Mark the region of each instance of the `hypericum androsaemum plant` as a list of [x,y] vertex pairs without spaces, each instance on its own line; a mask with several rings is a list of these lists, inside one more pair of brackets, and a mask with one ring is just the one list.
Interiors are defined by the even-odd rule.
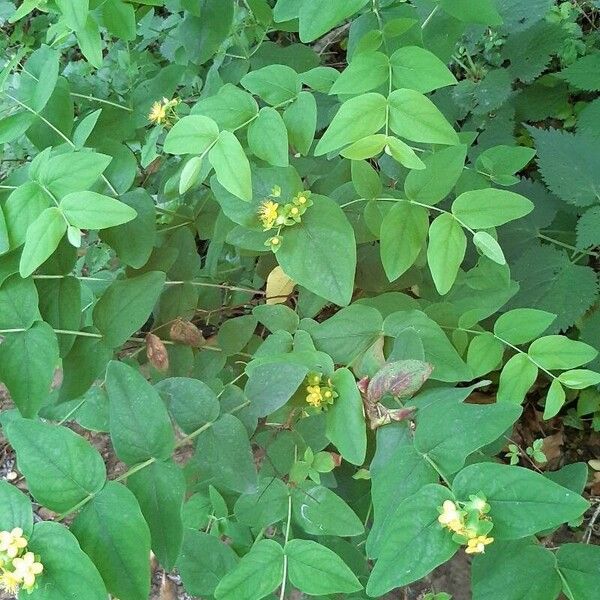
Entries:
[[[147,600],[150,589],[152,552],[163,572],[177,571],[191,596],[228,600],[295,597],[296,592],[323,598],[374,599],[424,579],[463,550],[472,560],[472,590],[446,590],[476,600],[587,600],[598,594],[600,554],[585,516],[586,463],[543,471],[544,435],[523,451],[511,434],[526,404],[530,415],[599,429],[597,294],[599,151],[597,3],[494,0],[7,0],[0,7],[0,295],[0,376],[14,405],[3,404],[2,433],[14,451],[26,493],[0,481],[0,586],[31,600]],[[111,440],[110,467],[84,430]],[[447,592],[429,588],[425,598],[448,600]]]

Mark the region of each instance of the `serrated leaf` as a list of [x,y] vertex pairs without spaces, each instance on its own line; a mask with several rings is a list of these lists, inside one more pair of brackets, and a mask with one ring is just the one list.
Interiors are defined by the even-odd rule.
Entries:
[[559,76],[564,79],[573,86],[579,89],[589,91],[600,91],[600,53],[592,53],[580,58],[575,62],[559,73]]

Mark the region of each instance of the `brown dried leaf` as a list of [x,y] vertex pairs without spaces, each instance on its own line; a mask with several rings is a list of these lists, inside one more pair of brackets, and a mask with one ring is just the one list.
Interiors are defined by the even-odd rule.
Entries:
[[286,275],[281,267],[277,265],[267,277],[266,290],[266,304],[273,304],[284,303],[293,291],[296,283]]
[[150,333],[146,337],[146,351],[149,362],[160,372],[166,372],[169,367],[169,359],[166,347],[161,339],[154,334]]
[[170,339],[185,345],[197,348],[203,345],[205,341],[201,331],[191,322],[180,319],[176,319],[173,323],[170,329]]

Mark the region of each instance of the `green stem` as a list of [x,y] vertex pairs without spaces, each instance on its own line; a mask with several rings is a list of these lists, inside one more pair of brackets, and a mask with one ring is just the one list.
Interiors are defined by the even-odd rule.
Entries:
[[87,95],[71,92],[70,94],[71,96],[108,105],[127,111],[131,112],[134,110],[131,108],[108,100],[106,100],[90,95]]
[[600,256],[600,253],[586,250],[578,248],[574,246],[548,236],[538,232],[537,236],[538,238],[549,242],[564,248],[581,254],[591,256],[596,258]]
[[444,482],[448,488],[451,488],[451,485],[449,481],[435,462],[434,462],[426,453],[421,455],[432,467],[437,473],[439,476]]
[[287,581],[288,559],[285,553],[285,549],[288,543],[289,539],[291,523],[292,503],[292,498],[291,493],[288,497],[288,505],[287,520],[284,539],[284,556],[281,589],[279,599],[283,600],[285,596],[286,587]]

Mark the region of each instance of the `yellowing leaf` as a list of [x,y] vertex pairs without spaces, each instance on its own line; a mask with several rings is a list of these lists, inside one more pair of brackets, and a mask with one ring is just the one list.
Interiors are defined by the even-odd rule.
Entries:
[[280,266],[276,266],[271,272],[267,278],[266,293],[266,300],[267,304],[273,304],[284,303],[292,292],[296,284],[293,280],[286,275]]

